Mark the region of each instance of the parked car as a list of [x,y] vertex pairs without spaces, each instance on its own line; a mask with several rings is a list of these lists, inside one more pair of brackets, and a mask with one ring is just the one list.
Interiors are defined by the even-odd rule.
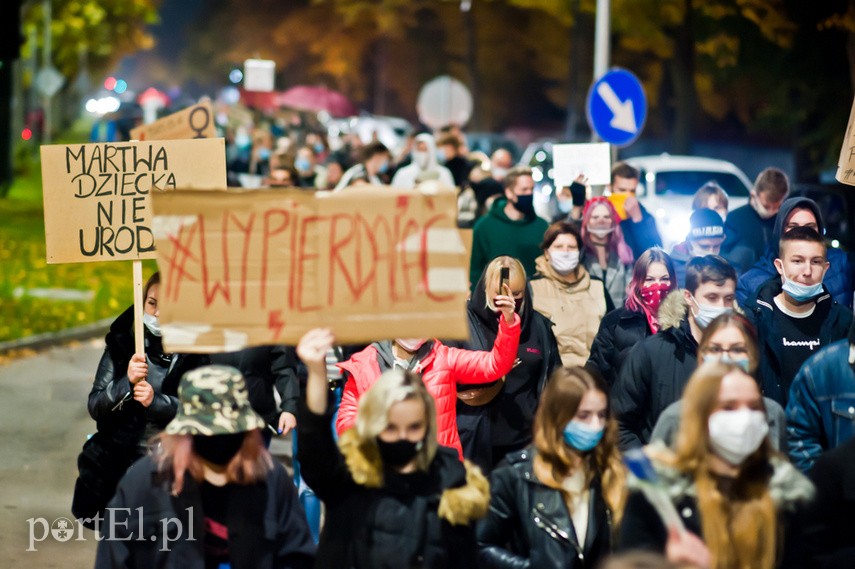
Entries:
[[669,252],[673,245],[684,240],[689,230],[689,218],[691,214],[691,205],[695,192],[707,182],[714,181],[728,193],[730,211],[747,203],[752,185],[746,175],[736,166],[728,161],[703,157],[662,155],[653,156],[642,156],[626,159],[627,163],[640,170],[640,181],[637,191],[637,196],[642,205],[655,217],[664,248]]

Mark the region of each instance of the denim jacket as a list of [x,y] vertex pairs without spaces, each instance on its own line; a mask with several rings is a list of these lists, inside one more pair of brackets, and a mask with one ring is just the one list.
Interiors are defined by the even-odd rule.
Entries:
[[788,403],[786,407],[789,455],[793,463],[804,472],[809,471],[822,451],[837,447],[855,434],[855,372],[849,362],[850,344],[845,338],[826,347],[806,361],[797,374],[792,384]]

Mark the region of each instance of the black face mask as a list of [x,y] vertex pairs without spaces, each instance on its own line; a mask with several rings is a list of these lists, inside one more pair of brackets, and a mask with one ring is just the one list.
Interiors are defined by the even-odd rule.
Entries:
[[412,461],[423,446],[423,441],[414,442],[404,439],[393,442],[386,442],[377,438],[376,441],[381,458],[385,466],[396,467],[401,467]]
[[195,453],[210,463],[217,465],[224,465],[228,464],[241,448],[246,435],[246,432],[208,436],[200,435],[193,435],[193,445]]
[[517,196],[517,200],[513,204],[514,208],[518,210],[521,213],[528,217],[531,217],[535,215],[535,212],[533,202],[533,194],[523,195]]

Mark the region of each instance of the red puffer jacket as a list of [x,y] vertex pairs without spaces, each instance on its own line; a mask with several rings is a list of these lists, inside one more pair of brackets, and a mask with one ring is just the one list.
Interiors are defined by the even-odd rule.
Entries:
[[[517,355],[520,331],[520,317],[515,315],[513,324],[509,324],[501,316],[499,330],[491,352],[465,350],[446,346],[435,340],[430,352],[414,367],[413,371],[421,374],[427,390],[436,401],[438,444],[456,449],[463,460],[462,448],[457,429],[456,416],[457,383],[476,384],[487,383],[500,379],[512,369]],[[362,394],[374,384],[381,374],[377,348],[373,344],[337,366],[348,374],[336,423],[336,430],[341,433],[354,426],[356,421],[358,401]]]

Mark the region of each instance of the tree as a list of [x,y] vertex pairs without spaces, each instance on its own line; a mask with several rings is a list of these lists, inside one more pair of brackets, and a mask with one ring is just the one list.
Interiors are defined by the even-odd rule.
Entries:
[[[85,53],[90,69],[104,69],[124,55],[140,50],[149,49],[154,46],[154,38],[146,29],[147,25],[156,23],[158,19],[158,8],[162,0],[50,0],[52,8],[51,36],[52,46],[51,60],[63,75],[70,79],[78,73],[81,60],[81,52]],[[43,48],[43,2],[31,1],[25,7],[23,25],[26,37],[36,37],[35,44],[29,40],[23,49],[25,56]]]

